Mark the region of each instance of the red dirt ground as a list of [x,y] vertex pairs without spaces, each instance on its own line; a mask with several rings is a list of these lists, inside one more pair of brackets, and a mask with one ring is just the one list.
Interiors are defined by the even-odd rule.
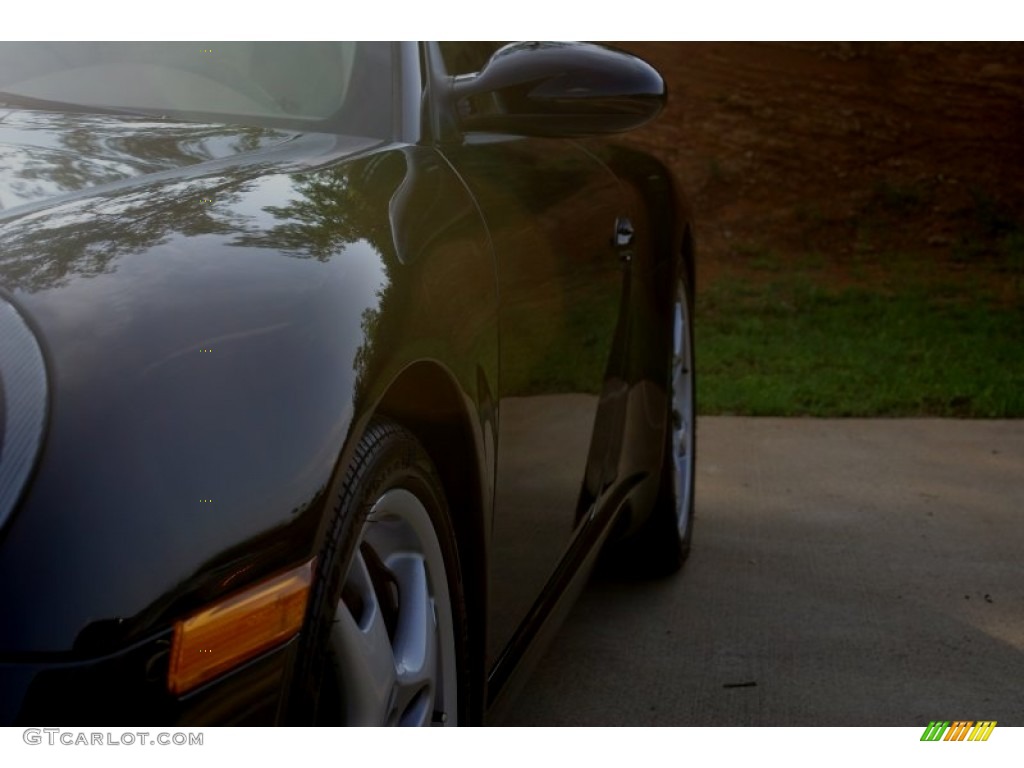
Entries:
[[995,282],[1009,270],[1019,280],[1019,254],[1024,251],[1024,44],[845,43],[693,43],[647,42],[617,44],[649,61],[664,74],[670,91],[670,106],[656,122],[629,135],[627,141],[654,150],[672,166],[691,202],[700,248],[700,278],[705,281],[759,253],[794,261],[812,254],[827,261],[841,280],[847,259],[884,262],[894,252],[963,271],[977,266]]

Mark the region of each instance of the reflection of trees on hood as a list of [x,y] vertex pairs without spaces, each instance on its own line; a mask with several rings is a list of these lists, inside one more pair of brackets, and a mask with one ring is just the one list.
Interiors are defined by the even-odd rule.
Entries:
[[345,247],[361,241],[368,243],[382,267],[385,278],[376,291],[376,305],[367,307],[361,317],[362,342],[352,362],[357,373],[356,398],[363,396],[365,383],[372,380],[375,367],[382,363],[381,352],[397,346],[387,340],[399,338],[403,330],[399,323],[408,313],[388,311],[389,306],[403,306],[410,301],[408,281],[397,280],[400,256],[394,239],[395,228],[402,228],[402,205],[397,193],[411,177],[412,161],[400,150],[355,160],[324,170],[292,176],[294,198],[284,206],[267,206],[263,210],[282,223],[255,232],[247,232],[234,240],[235,245],[276,249],[291,256],[327,261],[338,256]]
[[[289,134],[256,127],[193,124],[142,118],[14,110],[0,124],[0,159],[7,191],[25,211],[12,209],[6,218],[0,212],[0,279],[7,288],[36,291],[59,286],[73,276],[93,276],[112,272],[121,257],[161,245],[171,237],[238,233],[250,224],[249,218],[237,212],[238,203],[268,166],[253,164],[215,170],[190,178],[147,179],[144,175],[175,170],[281,143]],[[29,205],[55,197],[53,205],[33,212]]]
[[292,176],[295,198],[285,206],[267,206],[264,210],[282,223],[256,233],[248,233],[236,238],[235,244],[276,249],[291,256],[316,259],[323,262],[335,257],[347,246],[363,241],[369,244],[381,263],[385,277],[376,291],[376,305],[367,307],[360,318],[362,341],[352,362],[357,377],[355,389],[357,399],[364,395],[365,383],[369,381],[380,349],[386,349],[388,334],[401,331],[390,327],[387,319],[393,315],[385,308],[396,301],[394,292],[403,290],[394,279],[398,259],[393,239],[389,208],[394,193],[406,176],[406,163],[402,154],[389,152],[309,174]]
[[396,187],[401,184],[405,174],[405,165],[401,153],[387,153],[314,173],[292,175],[294,199],[285,206],[267,206],[263,210],[282,223],[255,233],[247,233],[235,239],[235,244],[277,249],[289,255],[326,261],[346,246],[361,240],[369,242],[378,252],[389,256],[394,253],[388,210],[389,202]]
[[283,142],[290,134],[249,126],[205,125],[134,117],[72,114],[39,111],[17,110],[8,114],[0,125],[0,157],[3,161],[4,183],[15,196],[17,204],[55,195],[94,188],[140,175],[181,168],[223,157],[259,150]]
[[53,209],[27,214],[2,227],[2,246],[0,250],[0,274],[5,287],[32,292],[61,286],[72,276],[95,276],[112,272],[121,258],[164,244],[173,236],[230,235],[246,227],[249,219],[234,210],[240,199],[254,184],[258,169],[247,168],[244,173],[238,171],[184,181],[174,180],[72,201]]

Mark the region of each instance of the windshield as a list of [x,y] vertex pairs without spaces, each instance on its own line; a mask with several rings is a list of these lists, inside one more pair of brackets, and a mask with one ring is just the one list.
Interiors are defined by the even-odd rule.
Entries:
[[386,136],[390,132],[392,97],[389,44],[342,42],[63,42],[55,43],[0,43],[0,101],[42,108],[55,105],[130,112],[281,127]]

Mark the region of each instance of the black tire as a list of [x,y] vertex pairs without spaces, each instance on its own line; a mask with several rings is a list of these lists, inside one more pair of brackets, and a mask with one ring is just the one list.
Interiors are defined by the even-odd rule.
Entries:
[[[455,724],[465,722],[468,702],[466,669],[467,625],[456,543],[442,487],[429,457],[412,434],[391,421],[376,418],[368,427],[347,472],[318,558],[299,664],[293,711],[297,722],[334,725]],[[438,671],[422,682],[407,674],[411,666],[395,660],[415,658],[417,653],[405,654],[406,646],[419,653],[428,669],[432,655]],[[395,677],[390,692],[384,690],[388,650]]]
[[[657,497],[648,519],[612,552],[616,570],[640,577],[663,577],[678,572],[690,554],[693,533],[696,466],[696,376],[694,358],[692,313],[693,293],[682,274],[677,279],[673,302],[673,327],[670,357],[665,443]],[[680,452],[679,426],[685,429],[685,456],[677,463]],[[680,389],[676,378],[680,372],[689,383]],[[681,341],[683,349],[678,356],[676,351]]]

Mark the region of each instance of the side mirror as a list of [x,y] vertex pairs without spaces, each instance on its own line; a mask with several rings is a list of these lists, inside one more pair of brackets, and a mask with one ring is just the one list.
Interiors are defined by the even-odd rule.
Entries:
[[638,57],[599,45],[583,43],[531,42],[510,44],[498,50],[479,73],[454,77],[452,84],[453,101],[461,130],[465,132],[507,133],[549,137],[576,137],[624,132],[644,124],[659,114],[666,102],[666,86],[659,72]]

